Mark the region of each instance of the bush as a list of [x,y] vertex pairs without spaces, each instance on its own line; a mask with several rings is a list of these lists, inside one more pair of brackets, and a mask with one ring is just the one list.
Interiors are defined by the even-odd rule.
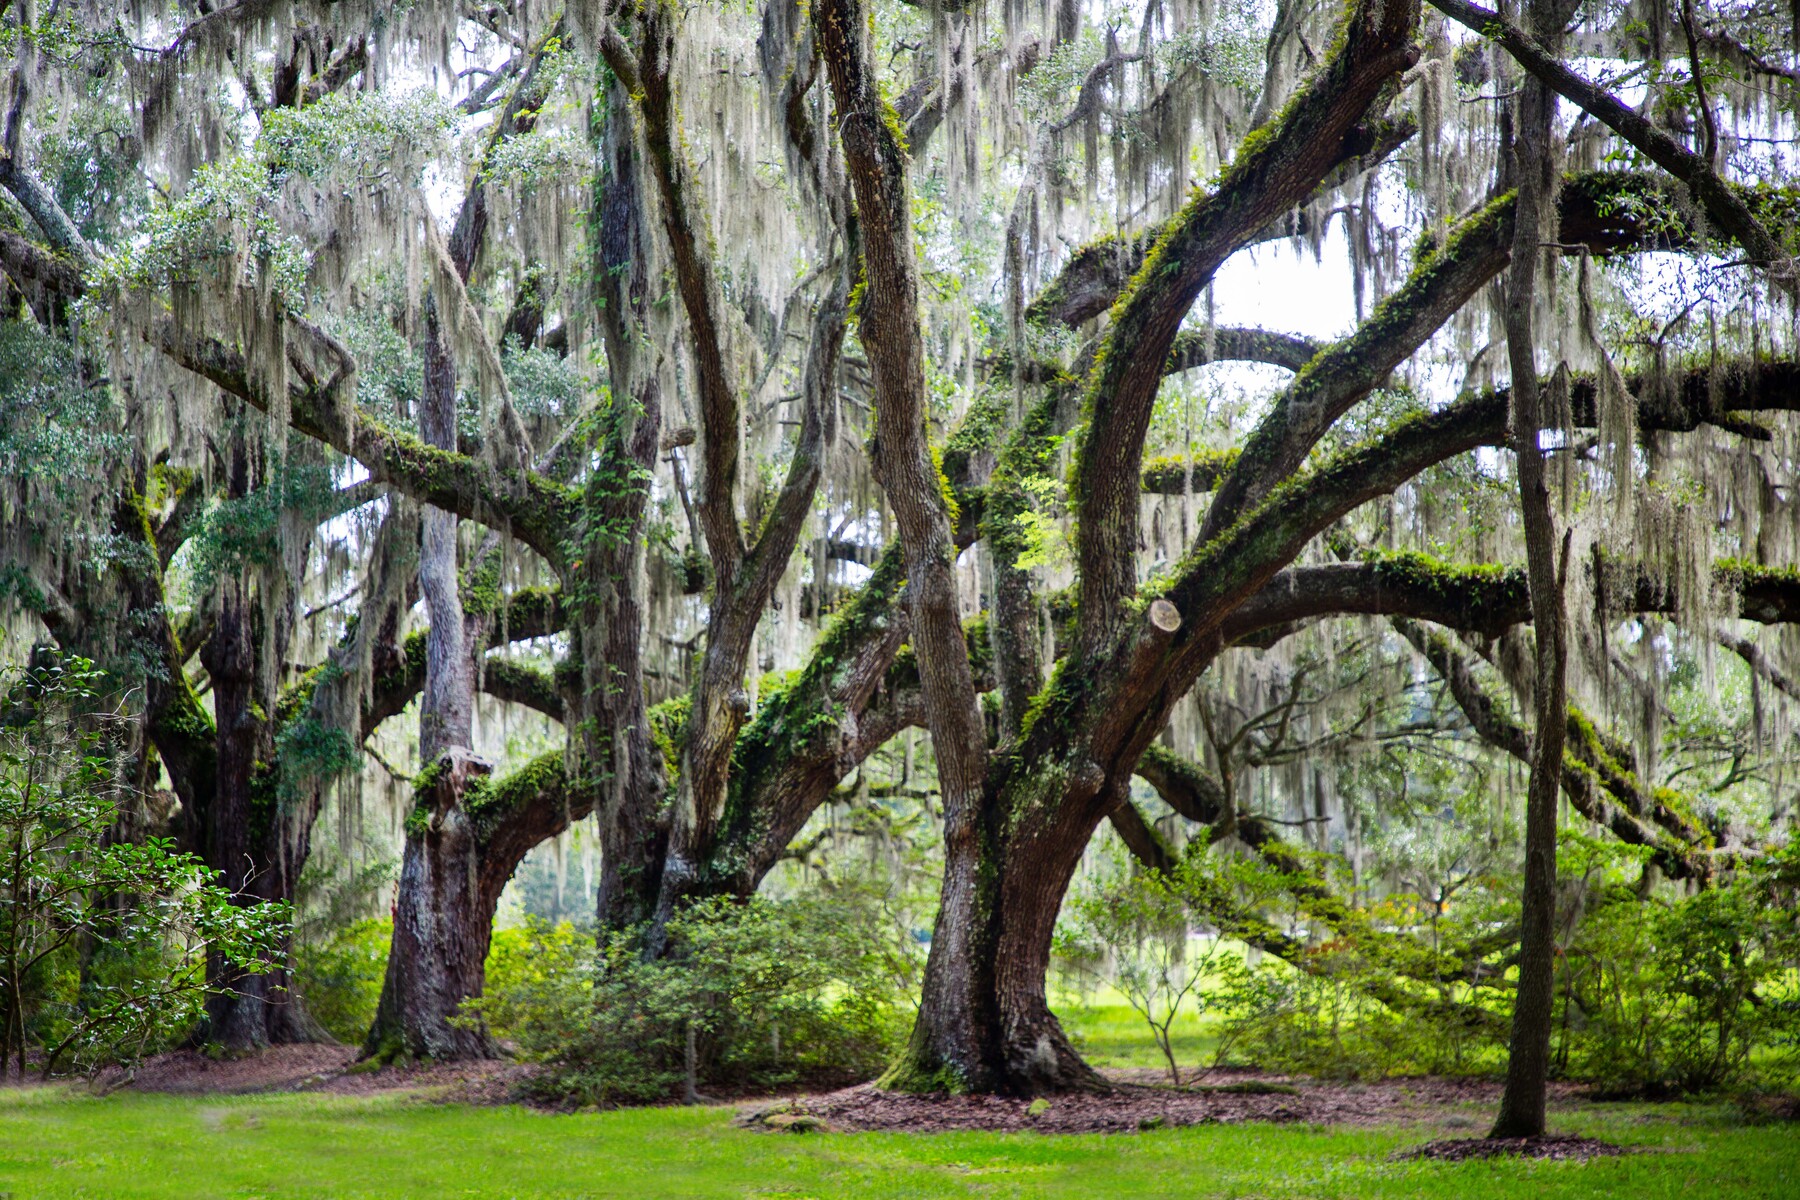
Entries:
[[590,973],[594,949],[593,939],[568,922],[551,922],[532,915],[523,926],[497,930],[492,937],[485,970],[485,997],[480,1007],[489,1032],[502,1041],[529,1042],[548,1033],[550,1027],[538,1028],[570,998],[578,1002],[570,1017],[580,1018],[591,1001]]
[[0,1075],[11,1061],[22,1074],[33,1051],[46,1077],[60,1069],[91,1071],[110,1064],[130,1064],[186,1033],[201,1016],[208,989],[208,959],[251,972],[266,971],[288,930],[287,906],[239,902],[197,857],[177,852],[171,839],[150,838],[134,843],[113,840],[120,787],[106,734],[120,725],[120,715],[99,708],[101,675],[89,661],[72,657],[0,674],[8,705],[0,723]]
[[296,991],[309,1014],[333,1037],[350,1044],[360,1043],[372,1023],[381,992],[392,933],[391,917],[362,919],[320,935],[295,940],[293,977]]
[[670,921],[665,956],[645,962],[641,932],[611,936],[592,957],[572,954],[569,934],[539,923],[523,930],[523,953],[503,953],[478,1010],[496,1031],[513,1037],[522,1056],[547,1062],[551,1069],[529,1085],[539,1098],[570,1105],[652,1102],[704,1087],[764,1089],[795,1082],[838,1084],[874,1076],[897,1050],[906,1022],[897,981],[905,977],[873,910],[840,896],[829,899],[704,901]]
[[1794,968],[1800,953],[1794,893],[1800,888],[1800,846],[1793,846],[1742,868],[1729,883],[1680,898],[1642,900],[1624,888],[1611,888],[1570,947],[1559,983],[1559,1062],[1571,1076],[1594,1083],[1609,1094],[1655,1096],[1709,1091],[1756,1082],[1792,1082],[1800,1038],[1800,1007],[1795,1004]]
[[1122,863],[1106,874],[1086,881],[1067,901],[1056,929],[1055,953],[1063,965],[1077,974],[1113,984],[1147,1026],[1167,1066],[1172,1083],[1178,1086],[1183,1082],[1172,1041],[1172,1029],[1184,1010],[1198,1016],[1218,1007],[1219,998],[1236,983],[1243,970],[1240,958],[1222,937],[1191,938],[1189,902],[1182,892],[1195,867],[1185,862],[1172,879],[1156,873],[1121,870]]
[[1372,1079],[1442,1070],[1447,1031],[1419,1012],[1398,1013],[1370,995],[1370,986],[1393,983],[1393,975],[1348,948],[1325,948],[1315,955],[1308,972],[1284,964],[1264,962],[1246,973],[1237,989],[1221,1000],[1234,1015],[1226,1029],[1242,1060],[1273,1070],[1340,1079]]

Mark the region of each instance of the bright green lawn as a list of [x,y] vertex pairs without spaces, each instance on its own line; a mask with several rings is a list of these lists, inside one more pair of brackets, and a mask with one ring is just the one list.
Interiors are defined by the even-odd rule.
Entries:
[[[1165,1070],[1167,1065],[1142,1016],[1122,1000],[1115,1003],[1094,1003],[1083,1006],[1059,1004],[1056,1014],[1086,1060],[1098,1068],[1127,1068],[1144,1067]],[[1185,1013],[1179,1016],[1171,1029],[1171,1044],[1185,1081],[1188,1071],[1211,1064],[1218,1040],[1215,1024]]]
[[[656,1109],[573,1116],[377,1099],[294,1096],[182,1098],[123,1094],[99,1100],[62,1091],[0,1092],[0,1191],[18,1200],[83,1197],[129,1200],[410,1198],[663,1197],[1134,1197],[1629,1197],[1636,1200],[1800,1195],[1800,1130],[1779,1124],[1736,1129],[1728,1108],[1695,1106],[1597,1106],[1555,1115],[1561,1131],[1598,1134],[1647,1152],[1584,1164],[1475,1163],[1452,1166],[1390,1163],[1389,1153],[1443,1130],[1342,1130],[1254,1125],[1073,1137],[1029,1135],[783,1135],[735,1130],[723,1109]],[[1466,1134],[1481,1113],[1446,1114]]]

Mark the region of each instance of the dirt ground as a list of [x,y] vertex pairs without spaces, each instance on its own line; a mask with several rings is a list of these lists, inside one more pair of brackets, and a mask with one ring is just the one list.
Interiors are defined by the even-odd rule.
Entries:
[[[842,1131],[903,1130],[921,1132],[960,1130],[1035,1131],[1047,1133],[1121,1132],[1188,1125],[1258,1121],[1328,1125],[1370,1125],[1428,1121],[1443,1127],[1447,1109],[1466,1104],[1497,1105],[1501,1085],[1488,1081],[1426,1078],[1348,1084],[1243,1071],[1216,1071],[1179,1090],[1165,1085],[1154,1071],[1108,1071],[1116,1087],[1112,1094],[1067,1096],[1035,1101],[987,1096],[907,1095],[883,1092],[866,1085],[764,1105],[740,1105],[740,1123],[777,1129],[819,1128]],[[1573,1089],[1553,1090],[1553,1099],[1566,1098]]]
[[[1107,1071],[1115,1087],[1111,1094],[1067,1096],[1035,1101],[986,1096],[908,1095],[882,1092],[867,1084],[819,1094],[735,1099],[739,1125],[772,1130],[909,1131],[991,1130],[1054,1133],[1121,1132],[1200,1124],[1260,1121],[1342,1126],[1419,1122],[1453,1130],[1466,1119],[1471,1140],[1480,1136],[1475,1120],[1452,1111],[1464,1105],[1495,1106],[1501,1085],[1483,1080],[1420,1078],[1350,1084],[1242,1070],[1211,1071],[1175,1090],[1158,1070]],[[441,1102],[506,1103],[535,1068],[528,1064],[493,1062],[359,1068],[353,1046],[277,1046],[257,1055],[216,1060],[188,1050],[146,1060],[129,1080],[118,1075],[98,1081],[100,1087],[191,1095],[299,1092],[355,1095],[410,1093]],[[1433,1156],[1451,1157],[1481,1152],[1450,1142],[1434,1143]],[[1573,1099],[1577,1092],[1572,1085],[1553,1085],[1552,1101]],[[1564,1147],[1556,1153],[1579,1154],[1579,1148]]]
[[356,1047],[337,1045],[276,1046],[256,1055],[217,1059],[192,1051],[179,1051],[145,1060],[128,1079],[114,1074],[95,1081],[103,1091],[122,1086],[136,1090],[177,1094],[239,1094],[294,1092],[364,1095],[392,1092],[425,1092],[444,1102],[503,1103],[510,1101],[516,1085],[535,1069],[529,1065],[502,1061],[396,1066],[373,1069],[356,1065]]

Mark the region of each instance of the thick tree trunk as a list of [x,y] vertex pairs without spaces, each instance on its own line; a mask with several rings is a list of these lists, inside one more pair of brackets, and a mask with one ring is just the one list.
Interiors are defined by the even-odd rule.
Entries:
[[982,806],[986,818],[973,837],[947,840],[944,883],[918,1016],[905,1054],[883,1079],[883,1086],[912,1091],[981,1091],[1023,1095],[1105,1089],[1108,1083],[1080,1058],[1047,1003],[1046,987],[1053,933],[1062,898],[1094,828],[1108,806],[1089,777],[1071,781],[1059,770],[1045,769],[1015,782],[1010,794],[1022,813],[1049,811],[1049,805],[1034,810],[1027,798],[1036,792],[1061,809],[1061,816],[1047,823],[994,819],[1005,807],[998,799]]
[[[458,517],[428,504],[423,510],[419,577],[430,618],[419,730],[420,762],[432,764],[416,790],[397,893],[387,975],[364,1055],[381,1059],[424,1057],[442,1059],[489,1057],[496,1052],[484,1028],[457,1023],[463,1003],[481,995],[492,917],[499,894],[485,895],[479,885],[482,843],[465,801],[471,779],[488,775],[492,767],[472,754],[473,674],[458,580]],[[424,384],[420,412],[421,432],[429,445],[454,449],[456,437],[456,373],[434,302],[426,298]]]
[[363,1056],[383,1061],[418,1058],[446,1060],[492,1057],[496,1050],[482,1023],[458,1019],[464,1001],[482,995],[487,952],[500,888],[483,885],[492,875],[482,870],[483,841],[463,802],[471,780],[488,774],[490,767],[458,746],[440,756],[422,781],[408,823],[406,849],[393,916],[394,926],[383,991]]
[[857,0],[830,0],[814,9],[814,28],[832,92],[862,239],[863,287],[856,318],[873,377],[876,430],[872,465],[894,510],[906,567],[910,639],[915,649],[944,808],[946,866],[938,921],[911,1050],[888,1078],[892,1086],[987,1090],[1004,1084],[996,1040],[996,1015],[981,977],[1000,931],[985,854],[996,853],[986,800],[988,757],[986,732],[958,608],[954,575],[955,535],[927,428],[922,337],[917,320],[918,286],[905,151],[882,115],[891,112],[875,81],[866,7]]
[[661,396],[655,364],[646,360],[656,347],[645,326],[650,285],[646,275],[646,233],[629,90],[615,80],[590,132],[599,158],[590,221],[599,234],[592,244],[597,310],[614,402],[607,410],[594,442],[608,468],[593,474],[581,499],[586,536],[580,555],[579,605],[572,637],[572,657],[580,666],[580,691],[570,709],[582,717],[573,729],[586,788],[597,796],[602,865],[595,910],[600,928],[611,931],[633,929],[652,916],[659,896],[668,832],[664,803],[667,772],[651,738],[641,658],[645,581],[641,561],[641,533],[661,428]]
[[[264,675],[263,639],[281,639],[283,630],[265,627],[264,613],[249,581],[237,577],[223,583],[216,623],[200,655],[212,681],[215,735],[212,791],[195,813],[200,827],[194,839],[207,866],[222,873],[222,882],[244,906],[267,901],[292,903],[310,832],[311,814],[299,815],[280,802],[274,768],[274,729],[263,707],[274,686]],[[255,975],[233,968],[217,955],[209,956],[207,1018],[197,1039],[239,1053],[278,1044],[332,1040],[306,1013],[292,987],[285,943],[273,971]],[[250,492],[249,450],[240,431],[232,437],[227,487],[233,499]]]
[[[227,585],[215,629],[201,655],[213,682],[217,753],[214,794],[204,813],[203,856],[209,866],[224,873],[222,883],[244,904],[292,900],[299,863],[291,859],[284,844],[284,819],[268,764],[273,748],[268,722],[257,715],[255,613],[245,589],[236,582]],[[277,1044],[329,1039],[307,1015],[292,990],[286,961],[267,974],[250,974],[231,968],[215,955],[207,965],[212,989],[207,1001],[207,1022],[198,1039],[236,1052]]]
[[1005,1087],[998,1012],[994,1000],[992,972],[1000,928],[993,867],[1000,851],[990,844],[991,831],[967,828],[957,831],[946,830],[945,865],[918,1013],[904,1055],[882,1078],[882,1085],[900,1090],[926,1092],[1002,1091]]
[[[1540,438],[1545,416],[1532,327],[1544,214],[1552,209],[1557,170],[1550,136],[1556,101],[1548,85],[1529,77],[1521,85],[1513,149],[1513,177],[1517,184],[1514,252],[1505,300],[1505,320],[1513,383],[1513,429],[1535,632],[1534,695],[1536,715],[1528,788],[1520,961],[1506,1084],[1492,1137],[1530,1137],[1544,1134],[1554,985],[1556,812],[1564,749],[1566,637],[1556,531]],[[1560,32],[1545,0],[1534,0],[1532,16],[1540,34]]]

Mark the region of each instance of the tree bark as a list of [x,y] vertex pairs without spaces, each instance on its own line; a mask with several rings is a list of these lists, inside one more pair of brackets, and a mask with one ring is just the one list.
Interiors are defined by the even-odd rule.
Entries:
[[[1506,1083],[1492,1137],[1535,1137],[1544,1134],[1554,983],[1556,813],[1564,750],[1566,641],[1562,576],[1568,557],[1565,543],[1559,568],[1557,534],[1540,438],[1545,422],[1544,390],[1538,375],[1533,325],[1545,214],[1553,209],[1557,170],[1551,135],[1555,109],[1554,92],[1541,80],[1528,77],[1521,85],[1514,124],[1513,177],[1517,184],[1513,255],[1503,308],[1513,383],[1512,437],[1517,467],[1535,637],[1534,674],[1535,726],[1527,801],[1520,961]],[[1533,0],[1530,11],[1540,36],[1561,33],[1549,0]]]
[[645,325],[650,300],[642,181],[633,132],[630,89],[616,79],[608,88],[606,104],[590,130],[598,161],[591,214],[597,310],[613,398],[594,442],[606,466],[593,472],[581,499],[582,555],[575,586],[572,654],[581,676],[573,710],[581,718],[572,730],[584,779],[577,786],[598,795],[602,868],[596,904],[600,928],[613,932],[636,928],[652,916],[659,895],[667,840],[665,767],[652,739],[644,692],[641,650],[645,585],[639,546],[661,425],[661,397],[656,363],[645,360],[658,350]]
[[[235,577],[223,581],[212,631],[200,655],[213,684],[214,744],[210,796],[200,797],[192,818],[199,826],[194,839],[207,866],[222,873],[221,883],[233,893],[234,903],[292,902],[310,834],[311,816],[296,814],[281,802],[274,762],[274,727],[263,706],[275,686],[265,675],[264,639],[280,639],[285,630],[267,628],[265,609],[249,578]],[[196,1039],[239,1053],[273,1045],[331,1040],[306,1013],[292,989],[286,942],[269,973],[252,974],[230,966],[219,955],[209,955],[206,1021]],[[240,426],[228,440],[226,495],[237,500],[250,494],[249,450]],[[166,668],[179,675],[183,665],[177,661]],[[264,578],[262,587],[287,587]],[[291,603],[291,595],[283,595],[277,603]]]
[[[414,815],[409,818],[384,987],[363,1053],[378,1059],[410,1058],[457,1059],[492,1057],[496,1050],[479,1020],[458,1019],[464,1003],[481,995],[493,914],[500,893],[486,894],[479,886],[481,845],[466,803],[469,782],[491,773],[491,766],[473,755],[473,665],[467,647],[458,576],[458,517],[428,503],[422,514],[419,578],[430,617],[419,725],[419,758],[430,767],[417,790]],[[456,439],[456,371],[433,298],[426,297],[424,371],[419,423],[427,445],[453,449]]]
[[904,146],[896,139],[891,107],[879,92],[871,59],[867,11],[858,0],[828,0],[816,8],[814,29],[829,79],[861,236],[864,287],[855,316],[873,374],[876,430],[873,466],[894,510],[907,569],[910,633],[917,656],[944,805],[945,866],[939,909],[910,1056],[889,1080],[935,1080],[948,1085],[986,1090],[997,1084],[988,1033],[995,1027],[978,978],[994,931],[984,859],[991,840],[991,810],[985,802],[988,751],[985,727],[957,603],[954,527],[927,430],[923,343],[918,321],[918,276]]
[[420,1058],[454,1060],[492,1057],[497,1051],[480,1020],[458,1020],[463,1002],[481,995],[485,979],[485,963],[499,890],[484,885],[490,873],[482,871],[482,843],[464,801],[471,780],[486,776],[492,768],[460,746],[451,746],[435,761],[415,794],[415,808],[407,824],[407,841],[393,918],[393,930],[384,984],[376,1016],[363,1049],[364,1057],[384,1061]]
[[[256,641],[257,611],[240,581],[227,583],[214,630],[201,656],[212,680],[217,746],[213,797],[198,816],[203,826],[203,856],[208,866],[223,873],[220,883],[233,893],[235,903],[291,902],[306,848],[291,846],[290,816],[283,812],[272,767],[273,739],[269,721],[259,715]],[[331,1040],[306,1013],[292,987],[285,943],[270,972],[255,975],[231,967],[215,954],[208,959],[209,993],[205,1028],[196,1040],[220,1045],[229,1051],[249,1051],[277,1044]]]

